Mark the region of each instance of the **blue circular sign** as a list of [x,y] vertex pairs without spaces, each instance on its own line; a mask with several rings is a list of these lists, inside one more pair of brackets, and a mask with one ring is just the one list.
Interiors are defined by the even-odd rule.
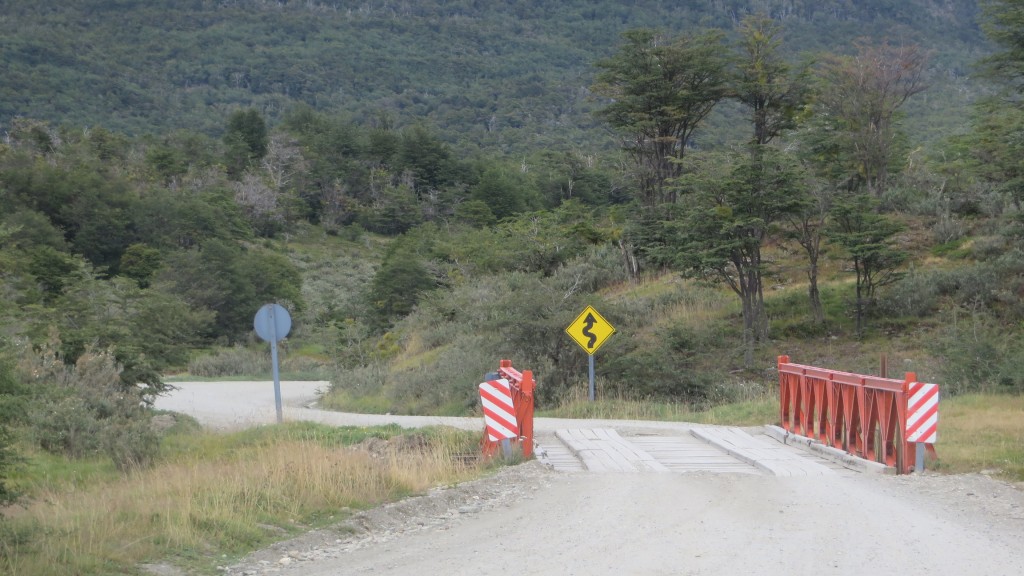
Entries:
[[254,327],[257,334],[262,340],[270,342],[276,342],[286,337],[290,330],[291,326],[291,319],[289,314],[286,309],[277,304],[266,304],[260,308],[254,319]]

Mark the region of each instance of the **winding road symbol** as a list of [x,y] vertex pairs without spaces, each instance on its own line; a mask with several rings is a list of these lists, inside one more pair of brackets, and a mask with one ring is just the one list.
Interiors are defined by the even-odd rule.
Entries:
[[586,346],[587,349],[593,349],[599,337],[591,331],[597,321],[592,314],[587,314],[581,334],[588,338],[588,342]]
[[615,331],[614,327],[606,320],[591,306],[587,307],[566,329],[566,333],[588,354],[593,354]]

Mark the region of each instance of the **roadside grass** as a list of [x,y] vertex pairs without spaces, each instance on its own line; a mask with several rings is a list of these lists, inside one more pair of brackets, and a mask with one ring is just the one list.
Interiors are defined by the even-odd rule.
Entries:
[[[342,521],[353,512],[424,491],[433,486],[461,481],[482,474],[481,464],[468,463],[463,454],[475,452],[478,434],[439,428],[406,433],[395,427],[371,428],[335,428],[308,422],[262,427],[232,434],[193,432],[168,436],[159,465],[123,476],[106,471],[75,474],[64,469],[83,465],[51,462],[32,472],[35,479],[21,478],[19,488],[29,496],[23,505],[9,509],[0,525],[0,573],[11,576],[136,574],[139,563],[169,561],[195,573],[210,573],[247,552],[294,533]],[[372,451],[348,448],[368,438],[389,439],[385,448]]]
[[938,459],[934,466],[935,470],[947,473],[984,472],[1013,481],[1024,482],[1024,396],[1015,396],[979,394],[970,394],[949,398],[942,398],[940,404],[937,449]]
[[[184,372],[163,378],[167,382],[190,380],[194,381],[213,380],[272,380],[272,363],[269,343],[249,346],[237,346],[217,349],[190,359]],[[287,342],[279,346],[279,373],[282,379],[301,380],[329,380],[331,367],[321,348],[303,345],[297,346],[296,350],[290,350]]]
[[778,418],[778,400],[767,391],[761,390],[747,394],[743,400],[707,408],[680,402],[625,398],[618,394],[607,398],[598,397],[593,403],[588,400],[587,392],[580,389],[556,407],[538,411],[537,416],[544,417],[577,419],[644,420],[685,422],[742,426],[758,426],[776,422]]

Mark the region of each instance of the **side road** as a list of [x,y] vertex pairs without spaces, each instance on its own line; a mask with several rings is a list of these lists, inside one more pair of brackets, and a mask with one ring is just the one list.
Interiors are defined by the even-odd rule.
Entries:
[[[227,430],[277,422],[273,381],[220,381],[215,382],[177,382],[172,384],[176,389],[168,395],[158,398],[155,406],[159,409],[184,413],[196,418],[202,425],[214,429]],[[377,415],[336,412],[316,409],[315,404],[321,392],[329,388],[329,381],[281,381],[283,416],[286,421],[311,421],[341,426],[368,426],[394,424],[409,428],[440,425],[469,430],[483,430],[483,418],[422,416]],[[619,430],[670,430],[685,433],[692,427],[685,423],[620,420],[592,421],[593,426],[615,428]],[[539,418],[535,420],[536,433],[553,432],[560,429],[586,427],[586,421],[566,419]]]

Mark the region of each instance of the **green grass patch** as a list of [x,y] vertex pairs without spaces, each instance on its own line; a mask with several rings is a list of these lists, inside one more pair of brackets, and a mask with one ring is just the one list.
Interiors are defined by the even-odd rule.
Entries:
[[968,241],[969,237],[962,237],[936,245],[930,251],[932,255],[939,257],[954,259],[963,259],[971,256],[971,250]]
[[951,473],[989,471],[993,474],[1012,481],[1024,481],[1024,396],[1012,396],[992,394],[970,394],[941,400],[939,415],[936,470]]
[[63,455],[52,454],[37,448],[19,446],[19,453],[24,459],[22,464],[13,468],[9,475],[9,484],[17,492],[22,493],[30,497],[50,491],[73,491],[87,488],[103,482],[114,481],[122,476],[111,459],[103,454],[88,458],[72,459]]

